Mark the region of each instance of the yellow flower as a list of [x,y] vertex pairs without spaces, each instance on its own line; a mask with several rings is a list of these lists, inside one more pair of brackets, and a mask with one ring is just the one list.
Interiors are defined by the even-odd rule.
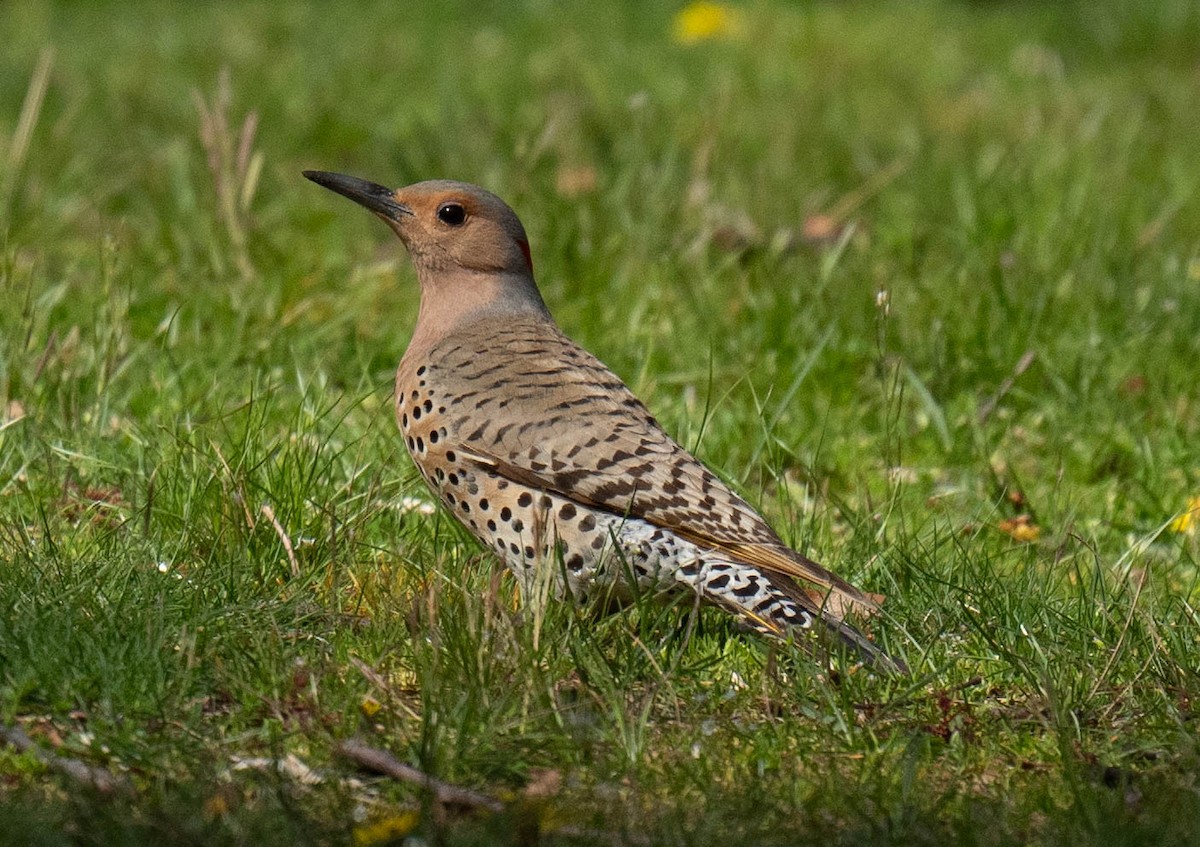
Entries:
[[1042,531],[1041,527],[1034,523],[1029,515],[1023,513],[1013,518],[1004,520],[999,523],[998,528],[1016,541],[1024,543],[1029,543],[1039,540]]
[[1195,496],[1189,499],[1187,509],[1174,518],[1169,525],[1169,530],[1176,533],[1192,535],[1196,533],[1197,526],[1200,522],[1200,496]]
[[743,19],[739,11],[727,5],[706,0],[699,0],[688,5],[676,13],[673,22],[673,38],[677,43],[688,45],[711,39],[727,38],[739,35],[743,28]]
[[400,840],[411,833],[419,825],[420,817],[418,811],[403,811],[398,814],[367,824],[355,826],[352,832],[353,841],[356,847],[370,847]]

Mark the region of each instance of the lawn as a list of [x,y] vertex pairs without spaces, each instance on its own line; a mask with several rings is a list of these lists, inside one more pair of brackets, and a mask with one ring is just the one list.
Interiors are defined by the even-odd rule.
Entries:
[[[0,843],[7,844],[1028,844],[1197,844],[1200,834],[1200,172],[1200,7],[1188,0],[1080,2],[757,2],[714,8],[653,3],[94,3],[0,4],[0,734]],[[742,632],[719,612],[641,602],[610,616],[557,603],[521,603],[514,583],[431,499],[404,451],[390,412],[391,377],[416,319],[417,288],[401,244],[372,216],[302,179],[306,167],[355,174],[394,186],[440,176],[479,182],[509,200],[526,224],[542,291],[561,326],[623,376],[667,428],[765,513],[786,540],[888,601],[864,627],[912,668],[908,677],[874,673]],[[359,767],[350,740],[473,794],[463,803]]]

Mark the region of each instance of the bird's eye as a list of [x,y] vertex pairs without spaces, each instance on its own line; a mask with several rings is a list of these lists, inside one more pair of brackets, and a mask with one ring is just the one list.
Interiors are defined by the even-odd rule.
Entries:
[[445,203],[438,208],[437,213],[438,219],[444,223],[453,226],[460,226],[465,222],[466,216],[466,210],[461,204],[455,203]]

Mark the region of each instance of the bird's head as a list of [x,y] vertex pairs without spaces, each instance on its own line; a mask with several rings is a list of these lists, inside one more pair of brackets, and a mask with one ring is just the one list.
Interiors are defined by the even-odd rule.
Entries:
[[345,196],[373,212],[393,229],[405,244],[420,275],[454,273],[458,271],[507,274],[532,277],[532,264],[528,239],[521,223],[514,211],[496,195],[472,184],[447,180],[430,180],[393,190],[369,181],[345,175],[316,171],[305,171],[304,176],[320,185]]

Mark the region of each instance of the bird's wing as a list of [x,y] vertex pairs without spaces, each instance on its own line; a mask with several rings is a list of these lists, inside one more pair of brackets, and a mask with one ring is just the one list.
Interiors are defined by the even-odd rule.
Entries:
[[[702,547],[716,550],[776,577],[776,584],[800,601],[840,620],[849,611],[870,614],[882,598],[867,594],[786,545],[755,510],[667,434],[623,382],[596,359],[559,333],[547,333],[545,325],[526,329],[517,324],[499,333],[508,351],[503,364],[485,360],[469,343],[442,353],[438,376],[459,382],[459,395],[472,394],[475,406],[453,433],[459,451],[485,469],[520,484],[554,493],[608,512],[640,519],[672,531]],[[502,400],[479,395],[477,387],[482,380],[506,382]]]
[[[652,480],[645,487],[621,486],[618,470],[608,469],[596,472],[587,482],[576,480],[564,485],[564,479],[574,468],[559,471],[531,470],[520,454],[503,458],[488,451],[473,447],[463,453],[482,467],[519,484],[561,495],[582,504],[613,513],[643,520],[669,530],[701,547],[722,552],[737,561],[752,565],[776,577],[777,584],[807,607],[823,611],[840,621],[847,613],[870,615],[877,611],[885,597],[862,591],[807,557],[789,548],[780,540],[740,538],[723,527],[706,527],[702,525],[712,520],[712,513],[667,505],[656,499]],[[742,527],[755,536],[764,535],[769,526],[717,479],[710,489],[721,506],[731,506],[744,516]],[[689,456],[694,463],[707,472],[699,462]]]

